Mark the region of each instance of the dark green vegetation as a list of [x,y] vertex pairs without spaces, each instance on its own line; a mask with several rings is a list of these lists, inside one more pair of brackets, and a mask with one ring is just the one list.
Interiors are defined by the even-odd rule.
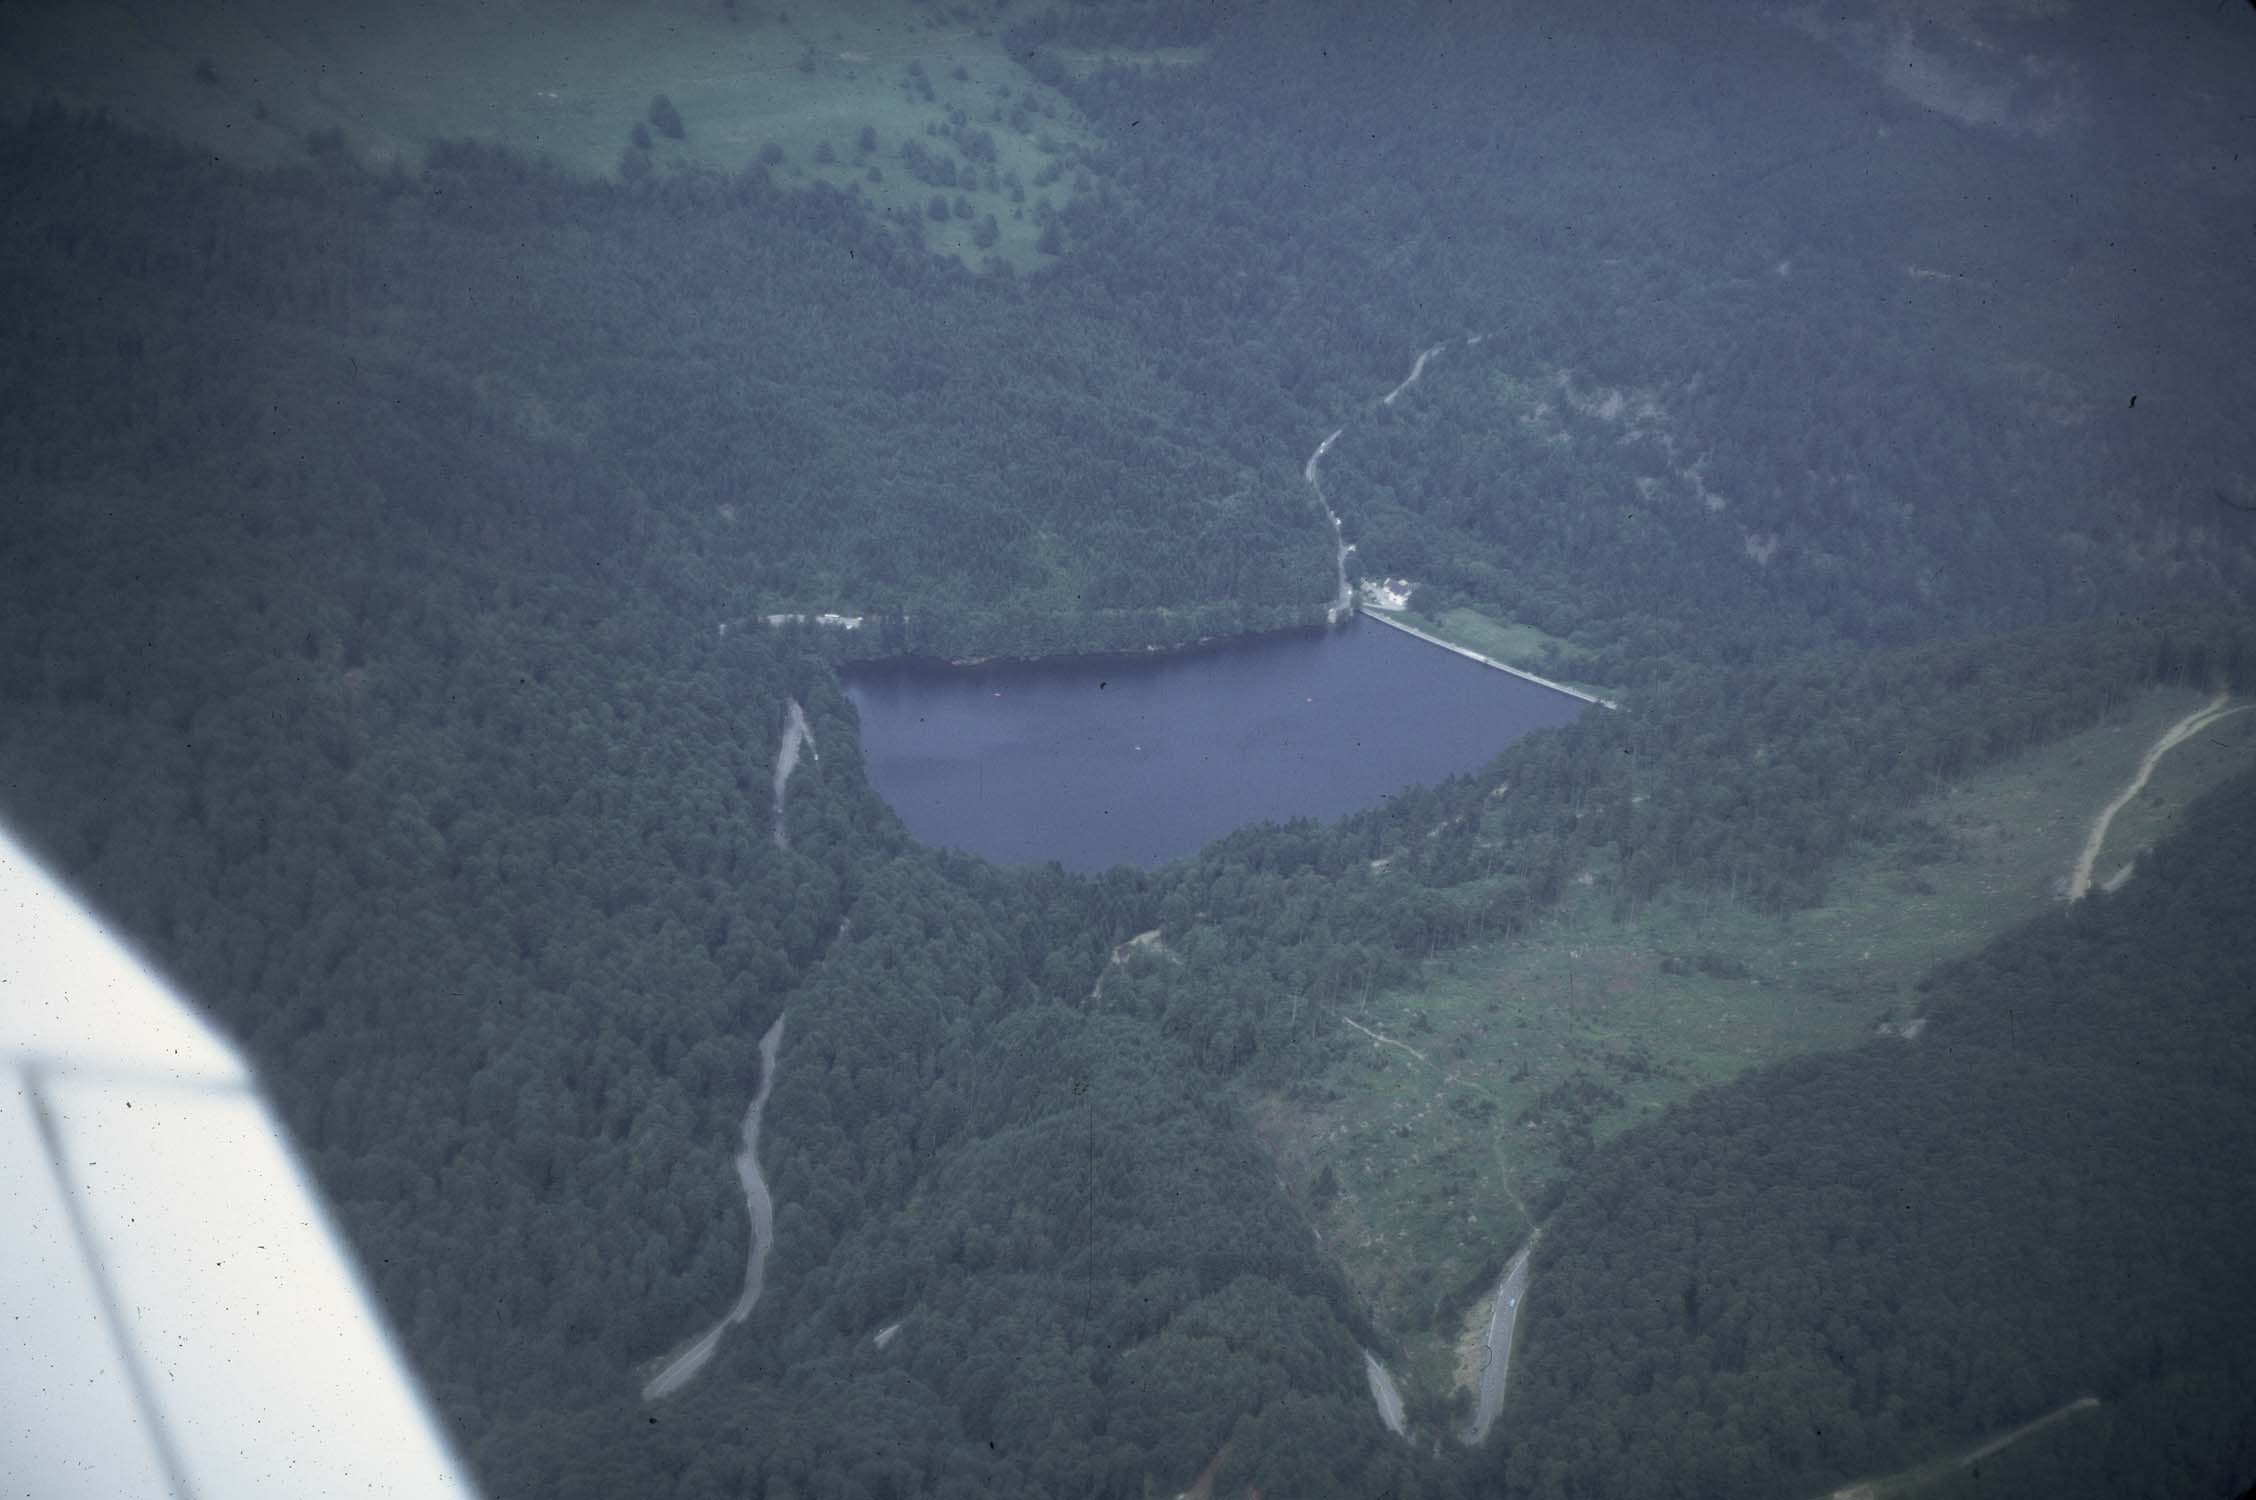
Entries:
[[[1230,450],[1180,390],[1157,382],[1106,321],[1077,309],[1066,288],[979,282],[890,240],[835,194],[784,194],[758,173],[619,189],[470,146],[439,149],[421,177],[364,174],[344,161],[248,180],[193,157],[44,114],[5,142],[15,212],[25,215],[16,263],[16,464],[28,482],[66,482],[96,462],[149,480],[194,464],[200,479],[303,508],[340,504],[376,535],[399,511],[454,512],[495,539],[538,527],[621,587],[662,588],[671,630],[708,633],[773,612],[868,610],[907,621],[868,633],[883,646],[937,654],[1098,649],[1318,620],[1331,562],[1294,467],[1280,456],[1265,475]],[[365,565],[370,610],[417,591],[380,546]],[[449,468],[454,447],[477,447],[489,499],[467,508]]]
[[2247,1479],[2256,1454],[2256,1311],[2239,1292],[2256,1280],[2256,1206],[2244,1189],[2256,1135],[2256,957],[2247,936],[2256,900],[2256,781],[2244,777],[2192,809],[2187,833],[2162,848],[2130,888],[2033,923],[1972,961],[1946,966],[1924,987],[1929,1026],[1916,1042],[1876,1041],[1848,1055],[1803,1060],[1713,1093],[1600,1152],[1538,1249],[1515,1420],[1545,1435],[1508,1456],[1512,1487],[1535,1493],[1796,1493],[1922,1458],[2092,1393],[2104,1407],[2007,1455],[2016,1494],[2220,1493]]
[[[1881,836],[1855,841],[1829,865],[1824,890],[1810,904],[1766,910],[1715,885],[1677,885],[1624,911],[1612,892],[1617,871],[1601,848],[1550,911],[1504,938],[1447,949],[1403,984],[1344,997],[1334,1013],[1348,1043],[1262,1101],[1254,1116],[1373,1319],[1403,1340],[1407,1374],[1447,1391],[1462,1353],[1454,1292],[1495,1279],[1482,1273],[1554,1183],[1571,1182],[1593,1148],[1703,1088],[1799,1054],[1854,1047],[1919,1015],[1918,981],[1941,962],[1966,956],[2055,905],[2096,811],[2118,792],[2157,736],[2208,697],[2164,688],[2138,697],[2104,723],[1911,798]],[[2163,763],[2183,771],[2190,794],[2256,767],[2256,714],[2242,713]],[[2150,847],[2164,835],[2159,822],[2132,847]],[[1400,1044],[1355,1035],[1351,1021]],[[1317,1186],[1327,1170],[1337,1190],[1328,1198]],[[2159,791],[2132,804],[2159,809]]]
[[[1327,457],[1326,492],[1353,527],[1368,571],[1422,580],[1411,607],[1435,615],[1464,605],[1565,638],[1573,648],[1532,658],[1600,681],[1634,683],[1676,668],[1687,628],[1714,658],[1741,662],[1825,642],[1905,643],[1998,628],[2029,620],[2128,611],[2156,595],[2224,603],[2249,586],[2248,531],[2190,478],[2166,504],[2125,512],[2126,465],[2153,459],[2154,432],[2114,433],[2116,412],[2060,411],[1996,364],[1993,342],[1944,347],[1964,364],[1922,381],[1939,351],[1877,346],[1882,357],[1852,371],[1795,369],[1763,375],[1815,384],[1805,438],[1764,444],[1744,431],[1746,389],[1733,387],[1731,366],[1788,340],[1759,326],[1739,333],[1747,346],[1687,355],[1673,380],[1666,357],[1649,360],[1650,383],[1607,387],[1543,360],[1556,341],[1513,335],[1448,348],[1415,394],[1351,430]],[[1871,348],[1853,329],[1807,330],[1902,289],[1846,285],[1850,271],[1805,267],[1750,295],[1825,348]],[[1978,496],[1979,526],[1964,532],[1961,484]],[[1947,293],[1912,284],[1915,315]]]
[[[1227,320],[1192,298],[1171,302],[1167,370],[1264,429],[1290,424],[1290,399],[1316,384],[1328,396],[1308,443],[1352,413],[1325,481],[1369,572],[1432,582],[1429,615],[1462,601],[1575,642],[1581,676],[1631,689],[1694,658],[1740,664],[1830,641],[1895,643],[2181,600],[2238,599],[2256,570],[2256,517],[2218,502],[2253,462],[2230,413],[2238,354],[2221,329],[2256,324],[2247,281],[2211,229],[2255,188],[2192,96],[2216,61],[2168,52],[2182,94],[2159,116],[2128,80],[2096,79],[2075,149],[1976,130],[1897,100],[1879,81],[1815,62],[1766,26],[1645,6],[1506,29],[1476,17],[1373,32],[1342,48],[1319,23],[1227,36],[1216,53],[1233,86],[1175,73],[1092,83],[1090,112],[1101,127],[1131,113],[1146,120],[1111,176],[1142,212],[1119,224],[1077,207],[1086,270],[1115,291],[1194,282],[1225,266]],[[1371,401],[1407,373],[1413,349],[1479,334],[1438,354],[1421,383],[1390,409]],[[2129,170],[2095,136],[2170,157],[2169,187]],[[2129,45],[2090,14],[2083,48]],[[1293,119],[1294,131],[1248,129],[1248,118]]]
[[[2166,55],[2193,83],[2155,109],[2140,53],[2087,20],[2085,118],[2056,140],[1974,126],[1907,101],[1796,32],[1657,6],[1506,31],[1439,12],[1375,30],[1307,6],[1256,25],[1194,7],[1128,6],[1031,25],[1028,48],[1207,47],[1208,65],[1056,77],[1110,141],[1101,184],[1059,216],[1066,257],[1043,277],[966,276],[837,194],[770,170],[601,184],[482,147],[439,147],[419,177],[363,169],[330,138],[310,164],[255,177],[52,110],[0,133],[0,804],[245,1038],[483,1478],[499,1495],[850,1496],[1173,1492],[1220,1454],[1225,1494],[1779,1492],[1927,1458],[2096,1387],[2109,1406],[1997,1460],[2041,1487],[2047,1451],[2101,1444],[2119,1494],[2227,1472],[2235,1366],[2186,1332],[2240,1276],[2208,1158],[2153,1165],[2158,1138],[2240,1148],[2246,885],[2213,869],[2249,822],[2244,798],[2128,887],[1942,978],[1927,1039],[1763,1074],[1576,1157],[1533,1207],[1553,1216],[1501,1444],[1461,1461],[1388,1440],[1364,1393],[1355,1344],[1386,1348],[1256,1148],[1237,1104],[1244,1085],[1289,1093],[1350,1045],[1326,1013],[1467,940],[1510,938],[1592,869],[1610,907],[1715,891],[1773,912],[1807,905],[1857,838],[1917,838],[1902,809],[1934,786],[2093,722],[2149,680],[2250,687],[2250,517],[2211,498],[2256,464],[2224,403],[2251,295],[2209,238],[2249,189],[2210,147],[2198,87],[2229,97],[2247,44],[2204,11]],[[1569,641],[1630,706],[1518,744],[1483,772],[1332,827],[1254,828],[1156,874],[1002,873],[912,847],[866,788],[826,634],[753,625],[765,612],[873,612],[851,649],[1027,653],[1168,640],[1313,617],[1332,566],[1299,466],[1347,420],[1338,499],[1376,567]],[[779,1227],[767,1298],[684,1395],[645,1411],[634,1372],[728,1303],[745,1227],[728,1162],[765,1025],[792,1014],[763,1137]],[[769,838],[771,757],[794,697],[824,748],[791,782],[789,851]],[[1656,392],[1680,454],[1562,401],[1572,391]],[[2105,1281],[2124,1315],[2069,1351],[2101,1253],[2155,1268]],[[1476,330],[1393,409],[1374,409],[1419,346]],[[1991,290],[1952,307],[1903,267],[1941,264]],[[2087,1238],[2014,1284],[2033,1225]],[[2187,1423],[2141,1458],[2142,1413],[2173,1402]],[[1155,927],[1177,961],[1110,955]],[[1524,435],[1541,395],[1568,442]],[[1836,1304],[1829,1248],[1866,1288]]]

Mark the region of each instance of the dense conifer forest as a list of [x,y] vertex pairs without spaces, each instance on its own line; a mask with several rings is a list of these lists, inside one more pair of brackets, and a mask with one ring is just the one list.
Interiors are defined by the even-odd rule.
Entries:
[[[1671,892],[1807,908],[1853,844],[1908,834],[1916,797],[2098,721],[2156,682],[2256,692],[2256,525],[2233,375],[2256,295],[2209,233],[2249,188],[2187,139],[2252,43],[2206,32],[2087,69],[2072,143],[1976,127],[1905,100],[1773,17],[1625,4],[1512,29],[1430,5],[1376,28],[1343,9],[1086,4],[1013,20],[1102,138],[1042,272],[968,271],[846,194],[756,166],[592,179],[490,144],[440,143],[418,173],[373,168],[326,136],[295,166],[253,172],[51,103],[0,132],[0,809],[242,1040],[298,1136],[479,1480],[496,1496],[854,1497],[1217,1494],[1404,1496],[1785,1495],[1921,1464],[2089,1393],[2101,1406],[1984,1468],[1980,1493],[2217,1494],[2256,1478],[2246,1255],[2256,793],[2244,781],[2205,803],[2129,887],[2039,922],[1928,982],[1923,1035],[1759,1072],[1642,1123],[1551,1184],[1507,1422],[1480,1450],[1382,1428],[1359,1361],[1388,1347],[1248,1126],[1249,1092],[1287,1089],[1344,1042],[1318,1015],[1458,945],[1523,932],[1589,872],[1624,918]],[[1301,466],[1350,419],[1325,480],[1365,570],[1565,641],[1625,705],[1514,743],[1486,767],[1331,825],[1256,826],[1156,871],[1005,870],[915,845],[865,780],[838,659],[1141,648],[1322,620],[1334,559]],[[777,1210],[767,1295],[697,1384],[646,1406],[636,1377],[735,1295],[749,1223],[731,1163],[767,1025],[790,1016],[761,1140]],[[794,703],[819,739],[774,826],[773,758]],[[1202,65],[1062,67],[1069,52],[1199,48]],[[2104,49],[2116,22],[2084,14],[2056,44]],[[854,633],[762,621],[834,610],[868,617]],[[2168,66],[2187,92],[2143,115],[2148,68]],[[1121,944],[1158,929],[1175,962],[1124,961]],[[1379,400],[1440,339],[1416,401]]]

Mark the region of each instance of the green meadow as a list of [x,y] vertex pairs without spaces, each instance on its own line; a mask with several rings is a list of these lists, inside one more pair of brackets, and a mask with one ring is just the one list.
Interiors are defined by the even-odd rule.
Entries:
[[[1940,961],[1967,953],[2056,902],[2095,813],[2128,781],[2149,743],[2205,697],[2169,688],[2132,699],[2114,720],[1952,785],[1919,806],[1909,835],[1860,849],[1837,865],[1822,906],[1766,915],[1720,896],[1677,894],[1617,920],[1608,868],[1589,869],[1553,917],[1530,934],[1460,950],[1430,963],[1418,982],[1339,1012],[1336,1059],[1316,1078],[1258,1102],[1255,1115],[1295,1191],[1377,1321],[1402,1342],[1408,1379],[1429,1402],[1451,1386],[1462,1319],[1543,1211],[1546,1196],[1595,1145],[1701,1088],[1788,1057],[1908,1033],[1917,1046],[1917,981]],[[2248,713],[2166,757],[2149,788],[2118,821],[2126,850],[2158,838],[2187,800],[2256,760],[2256,713]]]
[[[11,5],[0,18],[0,94],[18,106],[52,95],[191,142],[252,166],[303,160],[310,133],[336,129],[358,155],[415,169],[434,139],[493,141],[595,176],[705,168],[729,174],[761,161],[786,182],[829,185],[860,197],[873,213],[915,223],[933,248],[977,267],[993,256],[1025,269],[1047,258],[1036,248],[1046,218],[1094,183],[1079,161],[1097,140],[1070,104],[1029,69],[1055,62],[1055,77],[1111,59],[1095,54],[1016,60],[1003,49],[999,16],[895,0],[832,0],[801,6],[750,0],[624,6],[601,0],[555,0],[543,5],[435,6],[402,0],[97,0],[77,2]],[[651,123],[650,105],[664,94],[683,124],[678,138]],[[1198,59],[1171,54],[1119,59],[1175,67]]]
[[1432,617],[1408,610],[1394,612],[1396,617],[1439,638],[1511,666],[1542,675],[1605,698],[1618,696],[1612,689],[1579,678],[1574,668],[1588,654],[1573,642],[1524,623],[1500,621],[1469,608],[1458,607]]

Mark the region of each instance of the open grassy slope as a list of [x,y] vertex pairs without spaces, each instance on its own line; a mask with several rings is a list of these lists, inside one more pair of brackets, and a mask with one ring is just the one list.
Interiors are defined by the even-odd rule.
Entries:
[[[1023,267],[1035,264],[1041,202],[1061,210],[1083,179],[1075,161],[1096,139],[1069,103],[1003,49],[999,19],[896,0],[831,0],[799,7],[773,0],[671,0],[636,6],[579,0],[468,7],[409,0],[44,0],[0,9],[0,101],[14,108],[53,95],[256,166],[302,159],[308,133],[337,129],[355,152],[415,169],[433,139],[497,142],[595,175],[617,174],[632,153],[659,170],[695,166],[733,173],[766,158],[782,180],[858,192],[874,212],[915,220],[934,247],[980,265],[991,251]],[[647,151],[630,148],[630,133],[661,92],[675,104],[685,128],[678,140],[652,128]],[[905,141],[954,164],[956,185],[920,181],[900,155]],[[978,224],[996,219],[995,244],[976,245]],[[945,221],[927,214],[936,189],[949,201]],[[864,126],[876,132],[877,151],[858,149]],[[973,215],[956,216],[959,194]]]
[[[1858,1044],[1882,1030],[1917,1033],[1918,980],[1939,962],[1970,952],[2054,902],[2096,811],[2123,785],[2151,740],[2205,696],[2169,688],[2135,698],[2115,720],[1953,785],[1920,805],[1917,833],[1842,861],[1823,906],[1782,916],[1761,914],[1721,897],[1663,899],[1626,920],[1614,919],[1609,870],[1592,869],[1552,920],[1526,937],[1464,949],[1431,963],[1418,986],[1374,995],[1340,1015],[1340,1056],[1312,1085],[1261,1101],[1254,1113],[1312,1219],[1381,1324],[1405,1341],[1407,1383],[1432,1394],[1452,1385],[1464,1315],[1543,1210],[1545,1194],[1594,1144],[1703,1087],[1790,1056]],[[2256,761],[2256,736],[2236,719],[2164,763],[2121,844],[2127,850],[2162,836],[2187,800]],[[1317,1187],[1328,1168],[1336,1196]]]

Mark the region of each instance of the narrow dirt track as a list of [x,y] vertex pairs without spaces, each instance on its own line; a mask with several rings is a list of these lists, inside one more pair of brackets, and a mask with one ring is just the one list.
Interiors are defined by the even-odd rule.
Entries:
[[[1335,549],[1336,592],[1327,614],[1328,621],[1334,625],[1350,617],[1354,608],[1354,591],[1348,577],[1346,561],[1355,546],[1345,542],[1341,519],[1331,506],[1323,490],[1319,475],[1321,461],[1347,428],[1341,426],[1324,438],[1305,463],[1303,474],[1331,526]],[[1446,348],[1451,341],[1445,340],[1425,349],[1417,355],[1407,376],[1381,399],[1381,405],[1390,406],[1421,377],[1429,360]],[[1477,335],[1466,343],[1477,342]]]
[[2068,1402],[2032,1420],[1997,1435],[1970,1450],[1881,1477],[1857,1481],[1825,1493],[1816,1500],[1899,1500],[1932,1487],[1956,1470],[1968,1468],[2029,1437],[2075,1415],[2097,1409],[2102,1403],[2097,1396],[2087,1395]]
[[2231,714],[2245,711],[2250,705],[2228,709],[2229,694],[2220,693],[2205,706],[2190,713],[2166,730],[2148,749],[2131,781],[2096,817],[2071,872],[2066,897],[2071,903],[2082,899],[2090,892],[2094,867],[2100,855],[2113,819],[2146,785],[2163,755]]
[[1396,1047],[1412,1056],[1421,1063],[1431,1067],[1433,1066],[1424,1054],[1417,1049],[1396,1039],[1377,1032],[1348,1017],[1340,1016],[1342,1022],[1369,1037],[1377,1044]]

